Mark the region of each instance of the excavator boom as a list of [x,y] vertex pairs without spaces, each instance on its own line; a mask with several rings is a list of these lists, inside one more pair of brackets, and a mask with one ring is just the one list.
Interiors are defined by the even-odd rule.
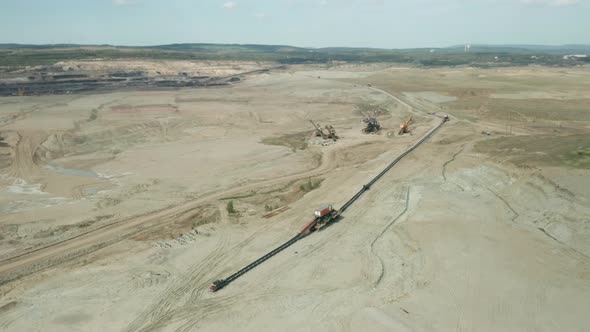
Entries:
[[324,139],[328,138],[327,137],[327,136],[321,128],[312,121],[314,120],[309,120],[315,128],[316,130],[316,134],[317,136],[321,136]]
[[413,115],[410,115],[410,116],[407,121],[403,122],[400,126],[400,130],[398,134],[401,135],[402,135],[409,132],[409,125],[412,121],[413,119]]

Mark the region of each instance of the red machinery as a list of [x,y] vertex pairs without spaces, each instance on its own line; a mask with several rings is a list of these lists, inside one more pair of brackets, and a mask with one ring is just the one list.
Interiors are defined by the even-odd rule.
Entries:
[[315,218],[314,221],[315,225],[309,230],[312,231],[317,230],[321,228],[338,217],[338,211],[334,209],[332,205],[328,205],[326,206],[322,206],[315,210],[314,213]]
[[299,232],[296,236],[274,250],[255,261],[227,278],[214,281],[212,285],[209,288],[213,293],[223,288],[230,283],[252,269],[291,245],[306,236],[310,233],[318,230],[330,222],[334,220],[339,216],[339,212],[332,207],[332,205],[323,206],[314,211],[315,218],[305,226],[305,228]]
[[333,211],[333,207],[330,205],[326,206],[322,206],[314,211],[314,216],[320,218],[324,218],[328,215]]

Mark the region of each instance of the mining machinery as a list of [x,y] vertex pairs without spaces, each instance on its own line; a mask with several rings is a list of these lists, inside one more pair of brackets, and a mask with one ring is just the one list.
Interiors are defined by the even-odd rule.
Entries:
[[407,121],[403,122],[400,126],[400,130],[398,134],[401,135],[405,134],[410,132],[409,124],[413,121],[413,117],[411,114]]

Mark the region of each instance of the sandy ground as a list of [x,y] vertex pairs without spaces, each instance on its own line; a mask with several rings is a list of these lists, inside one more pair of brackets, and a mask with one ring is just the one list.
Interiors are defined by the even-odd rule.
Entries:
[[[0,287],[0,329],[15,331],[236,331],[358,331],[524,331],[587,331],[590,302],[590,171],[561,164],[514,163],[506,154],[483,153],[478,144],[483,140],[501,139],[506,123],[482,109],[469,110],[462,102],[473,99],[469,80],[478,80],[490,99],[556,98],[565,102],[579,100],[590,87],[582,85],[573,93],[556,88],[520,86],[511,93],[493,89],[499,78],[542,76],[560,86],[554,79],[589,81],[585,68],[565,74],[552,69],[508,69],[473,72],[469,69],[422,70],[396,67],[347,65],[329,69],[304,67],[254,76],[230,88],[0,99],[1,134],[5,141],[0,196],[2,234],[0,274],[3,278],[40,267],[45,269]],[[320,204],[341,205],[392,160],[436,124],[426,112],[451,113],[453,120],[379,181],[333,225],[302,240],[215,294],[206,290],[213,280],[229,275],[293,236],[309,221],[312,210]],[[310,120],[334,126],[342,139],[329,146],[310,145],[303,150],[261,143],[269,138],[286,142],[285,135],[310,135]],[[388,111],[380,117],[385,129],[380,135],[362,135],[358,105],[378,106]],[[551,116],[514,124],[513,136],[552,133]],[[413,135],[396,136],[399,122],[414,111]],[[587,122],[572,121],[561,126],[581,136],[587,128]],[[263,217],[274,204],[291,208],[269,219]],[[301,191],[308,178],[323,180],[317,190]],[[225,205],[232,200],[240,215],[229,215]],[[481,130],[496,130],[492,138],[481,134]],[[439,86],[432,86],[435,77],[443,78]],[[68,260],[70,253],[85,254]],[[526,107],[519,111],[528,119]]]

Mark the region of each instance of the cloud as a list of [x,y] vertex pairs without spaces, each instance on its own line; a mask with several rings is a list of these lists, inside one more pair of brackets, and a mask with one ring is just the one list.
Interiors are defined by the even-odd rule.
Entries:
[[575,5],[580,3],[580,1],[578,0],[521,0],[522,3],[530,5],[542,5],[558,7],[563,7]]
[[141,0],[113,0],[113,4],[117,6],[122,6],[138,4]]
[[228,1],[223,4],[223,8],[227,10],[233,10],[237,5],[237,3],[233,1]]

